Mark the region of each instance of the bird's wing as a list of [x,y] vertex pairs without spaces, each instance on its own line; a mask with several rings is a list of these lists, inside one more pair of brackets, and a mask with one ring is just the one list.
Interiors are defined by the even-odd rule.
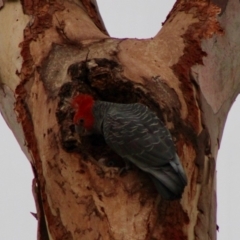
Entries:
[[105,116],[102,127],[103,134],[108,145],[117,153],[122,157],[130,161],[145,172],[148,172],[153,180],[156,187],[162,196],[167,199],[173,199],[180,198],[184,188],[187,183],[187,178],[180,161],[176,153],[173,141],[169,132],[157,116],[146,107],[140,104],[125,105],[120,109],[114,109]]
[[170,133],[157,116],[142,104],[135,104],[128,106],[126,104],[126,108],[122,107],[121,111],[110,111],[108,115],[105,118],[103,124],[103,131],[105,139],[108,145],[122,157],[131,161],[141,168],[148,168],[149,166],[158,168],[167,164],[175,157],[175,148]]

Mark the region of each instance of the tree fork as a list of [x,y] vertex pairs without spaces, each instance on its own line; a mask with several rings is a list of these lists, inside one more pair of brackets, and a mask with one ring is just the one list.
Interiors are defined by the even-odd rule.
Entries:
[[[114,39],[109,37],[103,24],[95,1],[76,1],[33,1],[7,2],[0,12],[0,20],[10,24],[9,32],[3,26],[0,31],[1,46],[0,69],[0,105],[2,114],[15,135],[19,143],[32,165],[35,177],[33,184],[34,198],[37,206],[38,230],[38,239],[201,239],[216,239],[216,217],[215,162],[227,114],[239,91],[239,79],[237,51],[239,35],[237,29],[240,19],[237,15],[240,5],[236,0],[224,1],[177,1],[158,34],[154,38],[141,40],[135,39]],[[71,109],[65,104],[77,92],[87,92],[102,100],[121,102],[143,102],[159,115],[171,132],[175,140],[177,151],[187,173],[189,182],[180,201],[166,202],[159,197],[153,185],[143,172],[134,169],[124,176],[118,176],[118,166],[108,167],[102,162],[116,160],[121,166],[121,161],[105,146],[101,139],[90,139],[80,142],[75,138],[71,120],[72,114]],[[10,30],[16,28],[15,39],[11,37]],[[16,14],[10,14],[14,9]]]

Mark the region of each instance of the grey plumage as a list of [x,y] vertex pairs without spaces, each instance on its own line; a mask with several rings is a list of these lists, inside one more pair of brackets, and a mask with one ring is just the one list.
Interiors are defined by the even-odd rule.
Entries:
[[95,101],[93,108],[93,113],[95,121],[94,130],[103,135],[107,144],[124,159],[131,162],[145,172],[149,174],[155,185],[158,191],[163,198],[171,200],[180,198],[187,183],[187,178],[176,151],[169,131],[155,114],[145,106],[139,103],[131,104],[119,104],[99,101]]

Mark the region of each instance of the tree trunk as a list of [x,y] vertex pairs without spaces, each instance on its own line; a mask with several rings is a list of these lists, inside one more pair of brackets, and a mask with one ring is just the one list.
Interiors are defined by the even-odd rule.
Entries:
[[[103,24],[95,1],[84,0],[80,1],[36,1],[8,1],[0,11],[0,22],[4,22],[0,30],[0,110],[32,165],[35,177],[33,184],[33,192],[37,208],[38,228],[38,239],[79,239],[83,240],[102,239],[142,239],[176,239],[216,239],[216,197],[215,162],[227,114],[239,91],[239,45],[240,4],[237,0],[192,1],[178,0],[169,14],[161,30],[154,38],[144,40],[132,39],[114,39],[109,37]],[[176,148],[188,176],[188,183],[181,200],[171,201],[162,200],[156,191],[150,179],[138,169],[134,169],[123,176],[117,173],[122,164],[122,160],[108,148],[101,138],[87,137],[80,139],[76,135],[72,121],[73,112],[68,103],[77,92],[90,93],[97,99],[123,103],[142,102],[156,112],[169,129],[175,141]],[[115,167],[109,167],[113,162]]]

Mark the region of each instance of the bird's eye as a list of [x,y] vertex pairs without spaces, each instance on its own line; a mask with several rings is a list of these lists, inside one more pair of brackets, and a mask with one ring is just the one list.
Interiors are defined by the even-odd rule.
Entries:
[[84,123],[84,119],[82,117],[79,121],[80,124],[83,124]]

